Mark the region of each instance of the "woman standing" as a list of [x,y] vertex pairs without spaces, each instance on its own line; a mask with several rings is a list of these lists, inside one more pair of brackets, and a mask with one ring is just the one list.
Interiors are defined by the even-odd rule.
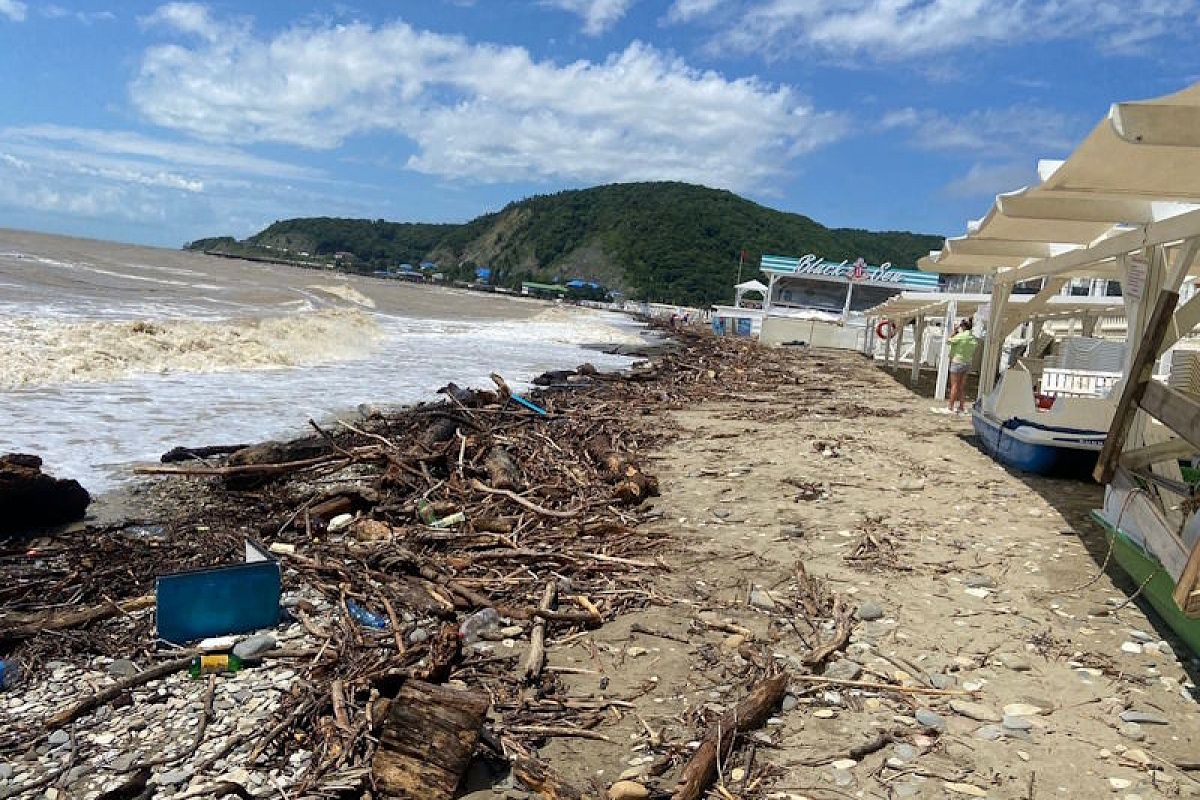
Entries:
[[965,382],[980,340],[972,332],[973,324],[970,318],[962,320],[958,326],[958,332],[949,339],[950,358],[949,373],[950,388],[949,395],[949,411],[962,414],[965,410]]

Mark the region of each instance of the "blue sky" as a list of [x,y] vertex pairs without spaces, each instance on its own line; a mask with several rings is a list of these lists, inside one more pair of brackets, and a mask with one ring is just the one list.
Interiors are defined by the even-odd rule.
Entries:
[[462,221],[533,194],[623,180],[683,180],[730,189],[775,208],[803,213],[829,225],[956,234],[986,209],[993,194],[1033,182],[1037,158],[1064,158],[1114,101],[1150,98],[1178,90],[1200,77],[1200,56],[1193,47],[1200,21],[1200,0],[437,0],[336,3],[169,3],[0,0],[0,225],[171,246],[209,234],[248,235],[276,219],[312,215],[355,216],[407,221]]

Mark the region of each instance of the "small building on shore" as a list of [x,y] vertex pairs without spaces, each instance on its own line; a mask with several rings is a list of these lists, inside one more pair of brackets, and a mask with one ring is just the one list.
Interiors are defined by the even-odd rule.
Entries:
[[937,292],[939,287],[939,275],[908,268],[898,268],[889,263],[873,266],[863,260],[834,262],[813,253],[798,257],[762,255],[759,268],[767,278],[767,285],[753,279],[736,285],[734,306],[713,306],[713,330],[720,334],[756,337],[766,344],[802,343],[851,349],[860,345],[865,317],[862,312],[904,291]]

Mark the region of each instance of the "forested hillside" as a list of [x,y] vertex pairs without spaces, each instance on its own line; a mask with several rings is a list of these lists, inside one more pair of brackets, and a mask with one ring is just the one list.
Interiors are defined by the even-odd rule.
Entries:
[[524,280],[552,281],[579,278],[597,281],[635,298],[702,305],[729,299],[740,250],[750,254],[743,277],[754,276],[759,254],[801,255],[810,252],[834,260],[862,258],[873,264],[889,261],[898,266],[913,266],[918,258],[940,245],[940,236],[827,228],[805,216],[773,210],[726,191],[679,183],[638,183],[609,185],[528,198],[464,224],[395,223],[382,220],[314,218],[279,221],[241,243],[227,238],[199,240],[188,247],[232,254],[333,256],[336,252],[354,254],[348,268],[365,271],[432,260],[450,277],[470,279],[476,266],[492,267],[494,283],[515,286]]

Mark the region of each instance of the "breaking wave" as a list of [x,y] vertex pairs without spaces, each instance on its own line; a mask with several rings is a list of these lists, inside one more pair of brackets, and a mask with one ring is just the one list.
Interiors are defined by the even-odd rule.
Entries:
[[80,322],[43,318],[0,318],[0,350],[6,354],[0,361],[0,391],[68,383],[112,381],[144,374],[201,373],[303,366],[368,356],[384,335],[373,315],[359,310],[329,309],[317,312],[221,321],[157,320]]

